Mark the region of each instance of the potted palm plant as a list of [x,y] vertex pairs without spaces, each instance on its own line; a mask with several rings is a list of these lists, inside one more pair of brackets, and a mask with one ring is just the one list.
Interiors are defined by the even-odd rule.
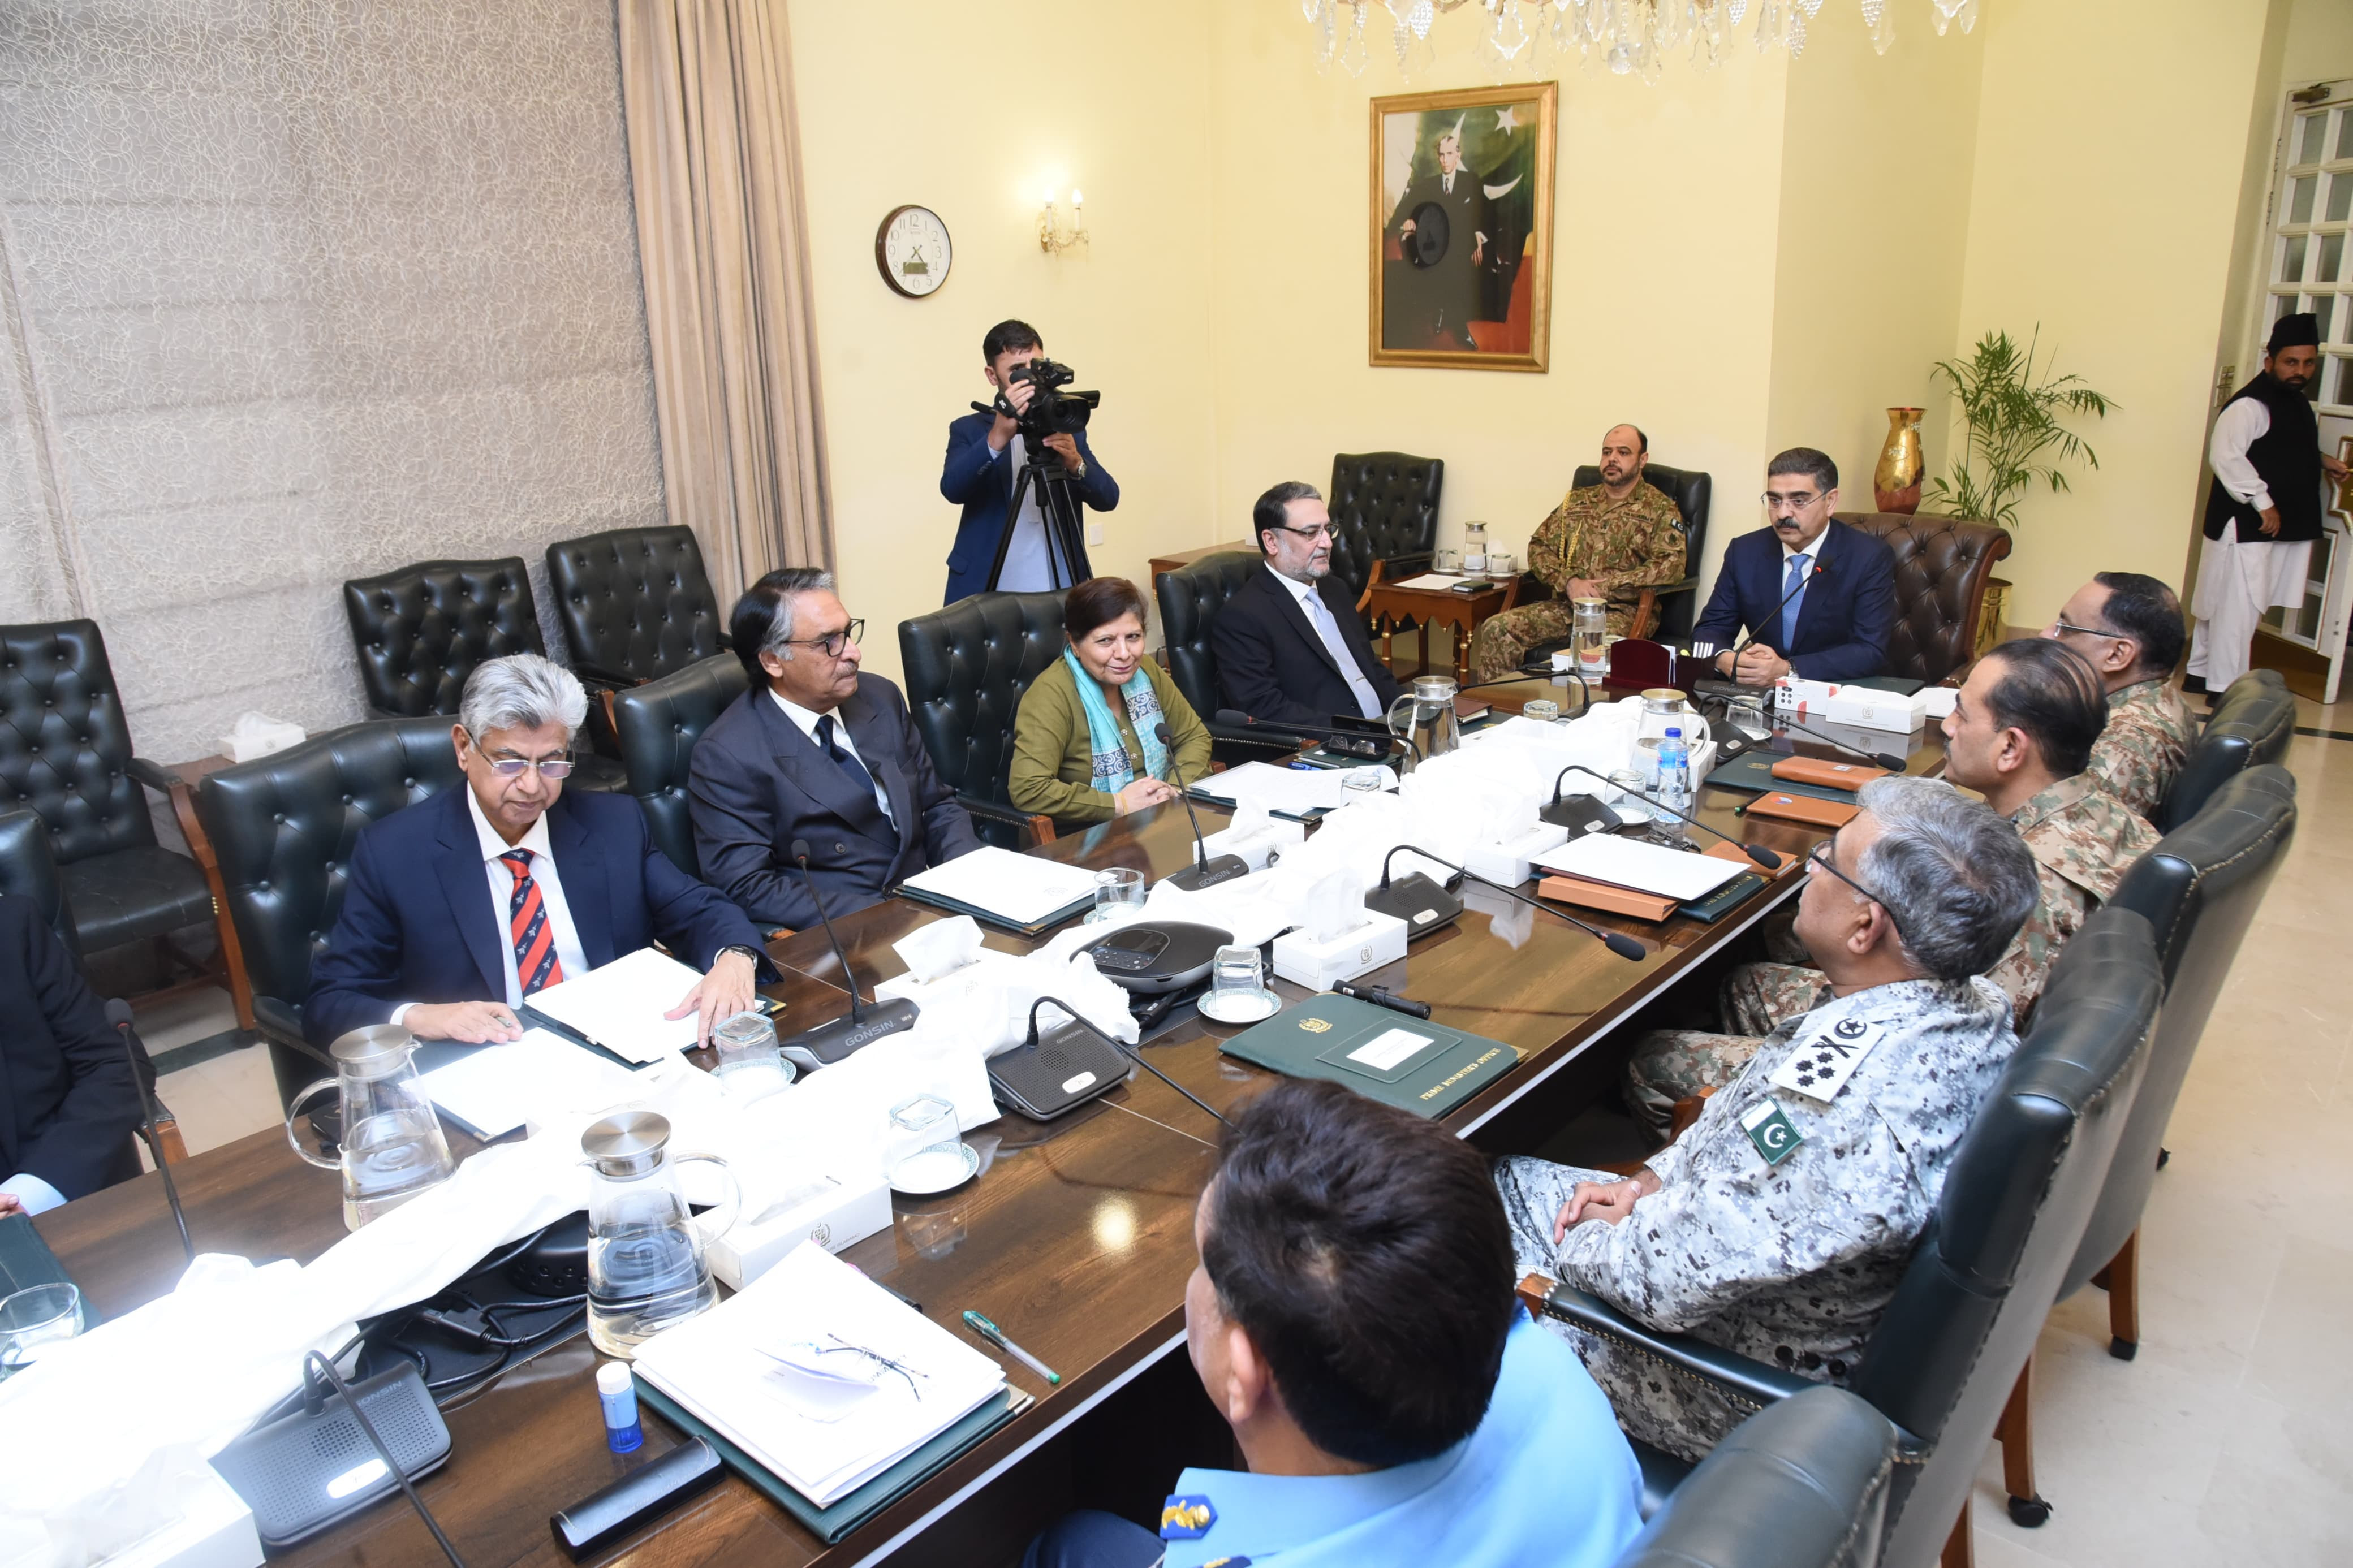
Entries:
[[[2071,416],[2102,417],[2117,405],[2073,374],[2055,375],[2048,360],[2038,367],[2039,327],[2023,347],[2003,331],[1987,332],[1966,360],[1936,362],[1931,373],[1951,387],[1967,436],[1949,476],[1930,480],[1929,501],[1947,515],[1991,521],[2015,532],[2020,528],[2019,503],[2038,479],[2056,494],[2071,489],[2063,466],[2079,460],[2095,469],[2099,462],[2092,446],[2062,421]],[[1992,579],[1979,633],[1980,651],[2000,638],[2006,621],[2008,581]]]

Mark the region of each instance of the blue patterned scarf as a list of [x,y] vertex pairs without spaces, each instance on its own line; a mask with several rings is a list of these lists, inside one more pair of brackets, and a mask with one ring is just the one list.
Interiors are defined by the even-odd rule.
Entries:
[[[1134,780],[1132,760],[1124,744],[1100,681],[1088,673],[1072,648],[1066,646],[1063,657],[1077,687],[1087,721],[1092,756],[1091,784],[1095,789],[1113,795]],[[1143,749],[1147,773],[1156,777],[1166,771],[1166,752],[1155,733],[1164,714],[1145,668],[1139,663],[1137,669],[1121,689],[1128,715]]]

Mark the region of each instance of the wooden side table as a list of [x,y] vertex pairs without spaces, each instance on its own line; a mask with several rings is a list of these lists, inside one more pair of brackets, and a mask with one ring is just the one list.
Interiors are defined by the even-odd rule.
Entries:
[[1449,626],[1454,632],[1454,672],[1458,684],[1468,684],[1470,640],[1481,622],[1515,605],[1520,580],[1515,576],[1508,582],[1494,584],[1474,594],[1447,589],[1411,588],[1376,581],[1369,584],[1361,605],[1382,637],[1381,656],[1385,664],[1390,660],[1394,633],[1399,623],[1410,619],[1422,628],[1417,674],[1429,672],[1428,646],[1432,625]]
[[1160,576],[1213,554],[1230,552],[1256,553],[1257,547],[1248,539],[1153,557],[1149,563],[1150,578],[1155,591]]

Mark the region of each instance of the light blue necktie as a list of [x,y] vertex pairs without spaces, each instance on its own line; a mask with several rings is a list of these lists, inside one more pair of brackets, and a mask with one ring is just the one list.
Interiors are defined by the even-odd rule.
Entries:
[[1791,556],[1788,564],[1788,574],[1784,585],[1785,604],[1782,613],[1782,640],[1785,652],[1794,644],[1794,629],[1799,620],[1806,595],[1805,585],[1810,563],[1809,554],[1798,553]]
[[1333,615],[1319,593],[1311,586],[1302,598],[1313,626],[1347,682],[1358,704],[1361,717],[1378,718],[1384,711],[1370,683],[1358,668],[1352,647],[1347,645]]

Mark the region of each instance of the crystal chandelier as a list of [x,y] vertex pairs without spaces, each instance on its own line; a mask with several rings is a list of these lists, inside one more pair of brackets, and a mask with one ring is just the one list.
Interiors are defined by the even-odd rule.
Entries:
[[[1495,79],[1535,68],[1548,49],[1558,61],[1600,62],[1615,74],[1634,74],[1655,85],[1668,53],[1680,49],[1701,68],[1714,66],[1753,13],[1755,48],[1786,47],[1792,57],[1800,56],[1824,0],[1475,0],[1480,15],[1473,55]],[[1432,31],[1437,17],[1474,4],[1472,0],[1300,0],[1311,29],[1318,71],[1337,66],[1351,76],[1362,76],[1375,53],[1367,30],[1377,10],[1386,13],[1389,47],[1406,80],[1428,74],[1438,63]],[[1883,55],[1894,42],[1897,0],[1858,0],[1875,50]],[[1927,0],[1935,32],[1941,37],[1957,19],[1964,34],[1974,28],[1981,0]]]

